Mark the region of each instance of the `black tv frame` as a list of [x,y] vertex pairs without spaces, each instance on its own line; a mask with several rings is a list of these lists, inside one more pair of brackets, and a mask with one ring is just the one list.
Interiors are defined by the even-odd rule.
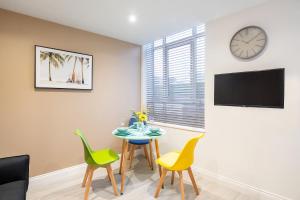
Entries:
[[[285,68],[276,68],[272,69],[258,70],[251,71],[235,72],[229,73],[215,74],[214,77],[214,106],[226,106],[243,107],[247,107],[264,108],[271,108],[284,109],[285,99]],[[216,76],[221,75],[239,74],[245,73],[258,72],[272,71],[274,70],[282,70],[283,72],[283,93],[281,101],[282,101],[282,106],[272,106],[254,105],[248,105],[230,104],[216,104],[215,99],[215,86]]]

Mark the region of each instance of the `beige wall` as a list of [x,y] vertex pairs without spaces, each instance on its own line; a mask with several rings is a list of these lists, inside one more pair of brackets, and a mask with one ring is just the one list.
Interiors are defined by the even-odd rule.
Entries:
[[[47,172],[81,163],[83,162],[83,154],[82,145],[78,138],[72,134],[75,128],[81,128],[86,134],[93,148],[101,148],[110,147],[120,151],[120,141],[111,136],[112,129],[128,118],[131,109],[139,109],[140,105],[140,46],[135,45],[98,35],[14,13],[3,10],[0,10],[0,103],[0,124],[1,130],[0,137],[0,157],[28,153],[31,157],[31,176],[42,174]],[[58,90],[34,89],[34,45],[39,45],[79,52],[90,54],[94,56],[94,89],[90,91]]]

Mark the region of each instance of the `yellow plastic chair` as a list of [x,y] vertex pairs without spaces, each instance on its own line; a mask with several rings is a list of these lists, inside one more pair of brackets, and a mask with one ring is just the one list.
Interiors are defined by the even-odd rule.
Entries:
[[164,155],[157,159],[156,162],[158,164],[162,167],[162,174],[160,178],[160,180],[155,193],[155,198],[157,198],[163,185],[165,177],[166,177],[168,171],[172,172],[171,184],[173,185],[174,181],[175,173],[176,171],[179,175],[179,178],[181,195],[181,199],[184,200],[184,187],[183,180],[182,171],[187,170],[188,172],[193,185],[193,187],[196,193],[196,195],[199,195],[199,190],[198,188],[191,169],[191,165],[193,164],[194,158],[194,150],[196,146],[196,145],[200,138],[204,137],[204,133],[201,133],[200,135],[194,138],[193,138],[187,142],[182,151],[176,152],[171,152]]

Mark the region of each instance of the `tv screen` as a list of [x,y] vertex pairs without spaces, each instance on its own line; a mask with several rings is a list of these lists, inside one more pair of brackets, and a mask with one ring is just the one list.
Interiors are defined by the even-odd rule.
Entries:
[[284,108],[284,69],[276,69],[260,71],[244,72],[223,74],[219,74],[215,75],[214,88],[214,105],[234,106],[257,107]]

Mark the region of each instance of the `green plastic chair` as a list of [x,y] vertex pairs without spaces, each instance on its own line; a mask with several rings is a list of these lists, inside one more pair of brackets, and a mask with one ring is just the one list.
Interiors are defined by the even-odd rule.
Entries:
[[85,162],[87,163],[87,167],[85,175],[82,183],[82,187],[86,187],[85,195],[84,196],[84,200],[88,200],[88,196],[92,180],[93,173],[95,169],[100,168],[98,167],[106,168],[108,174],[109,180],[110,180],[114,190],[115,195],[118,196],[119,194],[118,192],[116,183],[111,166],[111,162],[112,163],[120,159],[117,153],[110,149],[105,149],[94,151],[92,149],[88,143],[85,136],[84,135],[81,130],[77,129],[75,131],[75,135],[79,136],[83,144],[84,148],[84,154]]

